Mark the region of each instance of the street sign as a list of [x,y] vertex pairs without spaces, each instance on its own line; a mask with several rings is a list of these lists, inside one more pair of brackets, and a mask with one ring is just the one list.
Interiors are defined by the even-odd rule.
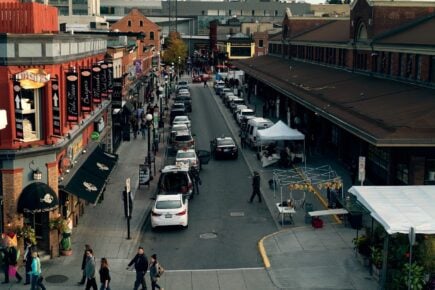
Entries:
[[131,192],[130,178],[127,178],[126,181],[126,189],[127,193]]
[[364,182],[365,178],[365,164],[366,158],[364,156],[360,156],[359,158],[358,175],[358,179],[361,183],[362,184]]

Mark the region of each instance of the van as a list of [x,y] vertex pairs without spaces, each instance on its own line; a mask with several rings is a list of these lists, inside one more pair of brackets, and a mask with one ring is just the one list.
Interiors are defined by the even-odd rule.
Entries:
[[258,142],[258,131],[261,130],[266,129],[274,125],[274,123],[270,120],[265,118],[259,117],[255,118],[253,118],[248,121],[246,129],[247,142],[248,146],[252,147],[256,147],[259,145]]

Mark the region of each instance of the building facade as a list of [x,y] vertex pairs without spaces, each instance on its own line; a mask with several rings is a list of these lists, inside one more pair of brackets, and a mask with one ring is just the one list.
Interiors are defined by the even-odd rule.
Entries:
[[[306,134],[310,152],[331,152],[353,171],[359,156],[366,156],[366,180],[373,184],[433,184],[435,180],[435,118],[430,112],[435,109],[434,89],[435,85],[435,40],[425,32],[435,30],[434,2],[415,3],[411,1],[392,2],[357,0],[351,3],[350,18],[332,17],[312,18],[294,17],[288,12],[283,21],[283,33],[269,39],[269,56],[237,62],[237,66],[247,72],[250,89],[264,95],[265,102],[277,108],[275,117],[283,119]],[[271,76],[268,72],[273,70],[275,74]]]

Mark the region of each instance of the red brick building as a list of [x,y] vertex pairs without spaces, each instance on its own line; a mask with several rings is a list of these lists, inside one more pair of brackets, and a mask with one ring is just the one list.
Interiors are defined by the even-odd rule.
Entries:
[[351,3],[350,18],[309,18],[285,16],[282,34],[269,38],[269,55],[235,63],[248,74],[249,87],[263,93],[265,102],[279,108],[277,117],[288,121],[290,125],[302,130],[307,137],[308,146],[315,151],[327,151],[335,154],[337,158],[350,167],[359,156],[366,156],[366,176],[372,184],[435,184],[435,115],[431,112],[435,111],[435,39],[430,32],[435,31],[435,5],[431,2],[417,2],[408,1],[392,2],[357,0]]
[[111,150],[110,117],[110,98],[112,87],[112,64],[105,60],[107,36],[58,34],[57,9],[37,3],[0,3],[0,49],[2,56],[0,60],[0,108],[7,111],[8,126],[0,132],[0,196],[3,206],[0,211],[0,232],[19,232],[25,223],[35,229],[39,248],[55,256],[59,253],[59,232],[48,227],[49,221],[61,214],[65,219],[70,218],[75,226],[87,202],[95,203],[103,191],[106,180],[117,158],[113,155],[107,171],[99,173],[96,167],[97,161],[107,163],[101,156],[103,149]]

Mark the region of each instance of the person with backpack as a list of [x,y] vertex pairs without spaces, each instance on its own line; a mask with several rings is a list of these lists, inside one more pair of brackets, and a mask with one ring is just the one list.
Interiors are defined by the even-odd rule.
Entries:
[[5,281],[1,284],[5,284],[9,283],[9,276],[14,274],[19,284],[22,280],[21,276],[17,270],[18,266],[18,261],[20,254],[19,250],[15,247],[9,241],[9,244],[6,250],[4,258],[5,262]]
[[134,264],[134,267],[136,271],[136,277],[134,285],[134,290],[138,289],[140,284],[142,287],[142,289],[146,289],[145,275],[148,270],[148,261],[145,255],[144,256],[144,251],[143,247],[139,247],[137,253],[133,259],[132,259],[128,265],[127,269]]
[[154,290],[157,288],[161,290],[164,290],[164,288],[163,288],[157,284],[158,281],[164,271],[163,269],[158,262],[156,254],[151,255],[150,271],[151,289]]
[[31,270],[29,274],[31,277],[31,290],[36,290],[40,288],[43,290],[46,290],[46,288],[43,284],[43,279],[41,275],[41,265],[40,260],[38,256],[37,250],[33,250],[31,254],[32,257]]

